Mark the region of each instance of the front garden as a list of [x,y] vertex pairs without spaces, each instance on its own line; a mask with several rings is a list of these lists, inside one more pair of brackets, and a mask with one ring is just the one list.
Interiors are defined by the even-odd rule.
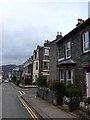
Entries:
[[79,86],[78,86],[74,84],[68,83],[70,84],[66,85],[63,83],[57,80],[52,81],[48,81],[47,83],[47,78],[44,76],[40,76],[37,81],[38,88],[37,91],[37,96],[38,96],[47,101],[55,105],[63,106],[63,110],[64,109],[68,111],[72,111],[78,109],[79,109],[80,97],[80,90]]

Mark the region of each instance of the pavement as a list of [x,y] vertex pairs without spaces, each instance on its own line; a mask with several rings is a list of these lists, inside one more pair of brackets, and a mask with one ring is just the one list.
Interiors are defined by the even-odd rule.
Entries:
[[19,87],[24,88],[36,88],[38,86],[34,85],[25,85],[19,84]]
[[29,105],[42,117],[40,118],[45,118],[43,119],[47,118],[51,119],[62,118],[66,119],[69,118],[69,120],[74,119],[75,119],[79,120],[79,116],[78,115],[73,113],[74,112],[66,112],[61,110],[61,109],[54,105],[50,103],[49,103],[41,98],[39,97],[38,96],[25,94],[26,95],[23,95],[21,96],[24,101],[28,103],[28,105]]

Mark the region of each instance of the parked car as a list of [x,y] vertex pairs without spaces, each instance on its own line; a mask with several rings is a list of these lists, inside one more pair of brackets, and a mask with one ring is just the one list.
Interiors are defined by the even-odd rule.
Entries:
[[7,83],[10,81],[6,80],[3,82]]

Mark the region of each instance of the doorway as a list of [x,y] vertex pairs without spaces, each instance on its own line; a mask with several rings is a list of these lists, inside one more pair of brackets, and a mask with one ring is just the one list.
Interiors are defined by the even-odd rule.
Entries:
[[86,81],[87,83],[86,82],[87,86],[87,97],[90,97],[90,68],[88,68],[86,74]]

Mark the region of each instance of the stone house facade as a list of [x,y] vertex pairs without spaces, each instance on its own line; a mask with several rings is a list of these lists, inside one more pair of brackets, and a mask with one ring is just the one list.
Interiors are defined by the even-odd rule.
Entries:
[[52,81],[53,80],[58,80],[59,78],[58,77],[58,73],[57,62],[57,58],[58,54],[57,45],[55,44],[58,39],[62,37],[62,33],[60,32],[61,33],[57,32],[57,34],[55,40],[54,39],[51,43],[50,41],[50,52],[49,61],[50,59],[49,68],[49,73],[50,73],[48,77],[48,80]]
[[49,41],[48,40],[46,41],[45,42],[43,46],[39,46],[39,44],[36,49],[35,51],[34,49],[33,56],[33,82],[36,82],[37,78],[41,75],[43,75],[47,76],[48,79],[49,71],[49,61],[50,63],[49,56],[49,52],[50,48],[49,45]]
[[81,20],[83,19],[78,19],[78,24],[77,24],[75,29],[74,29],[63,37],[57,40],[56,42],[58,50],[58,60],[57,65],[59,72],[58,77],[59,75],[59,80],[65,83],[66,84],[70,83],[74,83],[80,86],[81,90],[81,96],[86,97],[90,97],[90,18],[89,18],[85,21]]
[[40,50],[40,60],[39,58],[40,66],[40,75],[44,75],[48,77],[47,78],[48,80],[49,72],[49,67],[50,59],[49,61],[50,51],[50,42],[47,40],[46,40],[43,46]]

